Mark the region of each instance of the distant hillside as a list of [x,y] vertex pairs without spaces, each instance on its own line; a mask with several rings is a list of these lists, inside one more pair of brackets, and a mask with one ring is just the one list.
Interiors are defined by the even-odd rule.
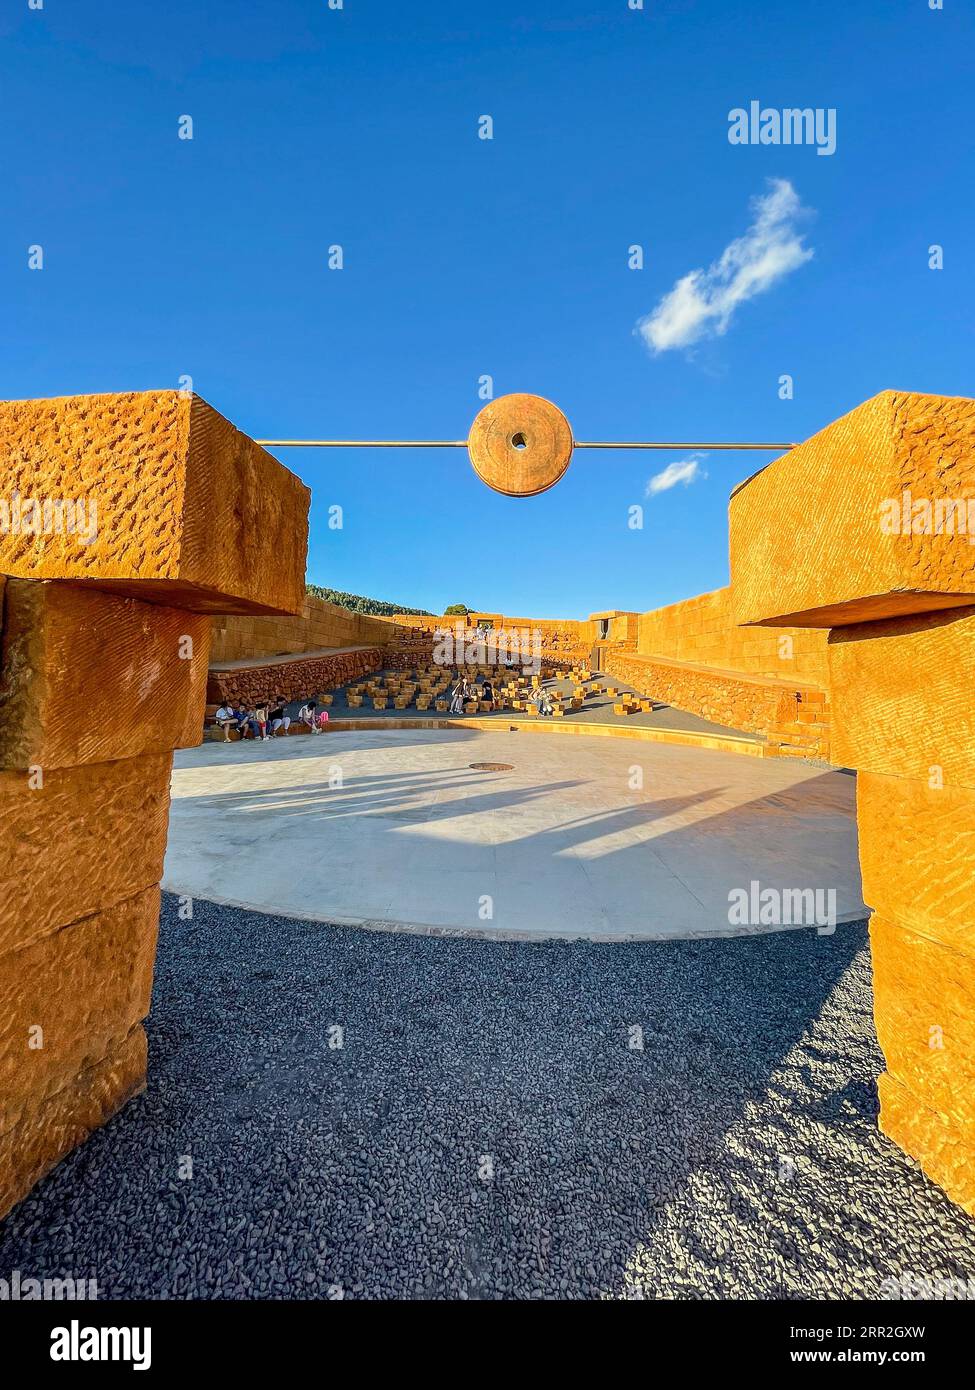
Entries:
[[356,612],[373,615],[388,616],[400,613],[423,616],[434,616],[426,610],[419,609],[348,593],[309,583],[306,587],[308,593],[326,601]]

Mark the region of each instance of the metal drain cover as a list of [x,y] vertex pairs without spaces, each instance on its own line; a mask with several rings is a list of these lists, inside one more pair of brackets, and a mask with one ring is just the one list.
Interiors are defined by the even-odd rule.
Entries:
[[510,764],[498,762],[477,762],[469,765],[470,769],[478,770],[498,772],[514,770],[514,766]]

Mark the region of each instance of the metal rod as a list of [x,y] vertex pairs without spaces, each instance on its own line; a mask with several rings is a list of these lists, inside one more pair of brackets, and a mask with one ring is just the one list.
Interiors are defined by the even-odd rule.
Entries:
[[573,447],[577,449],[638,449],[683,451],[692,450],[698,451],[737,450],[787,450],[797,447],[795,443],[699,442],[585,442],[575,441]]
[[267,447],[403,447],[450,447],[467,448],[467,441],[419,440],[325,440],[257,439],[255,443]]
[[[574,441],[573,449],[629,449],[685,451],[749,450],[768,451],[789,450],[797,446],[793,442],[775,443],[724,442],[612,442]],[[466,448],[468,441],[420,440],[329,440],[257,439],[256,443],[264,447],[325,448]]]

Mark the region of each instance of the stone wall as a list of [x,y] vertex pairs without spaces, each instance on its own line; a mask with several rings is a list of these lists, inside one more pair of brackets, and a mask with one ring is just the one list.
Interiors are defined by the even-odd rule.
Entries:
[[311,595],[305,595],[300,615],[271,617],[225,616],[214,619],[210,661],[217,663],[250,658],[358,645],[383,646],[396,640],[400,631],[399,622],[376,616],[357,613]]
[[731,588],[726,587],[659,609],[639,614],[637,649],[643,655],[668,658],[729,670],[811,684],[826,690],[829,680],[826,633],[812,629],[769,629],[738,625],[733,614]]
[[817,688],[741,672],[723,671],[619,650],[607,656],[603,668],[645,695],[733,729],[766,735],[770,751],[825,760],[829,758],[828,708],[825,693]]
[[0,527],[0,1033],[0,1216],[61,1158],[145,1086],[146,1040],[142,1023],[149,1006],[167,829],[172,750],[201,742],[212,612],[295,612],[302,599],[309,493],[296,478],[199,399],[173,391],[0,404],[0,452],[5,526]]
[[[479,620],[490,624],[492,630],[503,630],[509,634],[516,630],[527,630],[534,642],[536,633],[542,657],[546,664],[558,668],[567,668],[589,657],[594,637],[595,625],[579,620],[537,619],[529,617],[514,617],[498,613],[471,613],[467,617],[447,616],[394,615],[393,621],[403,629],[411,629],[417,635],[414,639],[414,649],[421,650],[419,634],[429,635],[427,653],[432,653],[435,632],[446,629],[454,633],[458,624],[466,631],[473,632]],[[401,654],[400,664],[410,664],[410,651]],[[402,646],[402,638],[396,641]]]
[[299,654],[291,661],[211,671],[207,689],[207,703],[221,704],[230,699],[234,705],[249,705],[271,700],[277,696],[289,701],[308,698],[333,689],[364,674],[378,670],[386,663],[383,649],[373,647],[335,654],[302,658]]

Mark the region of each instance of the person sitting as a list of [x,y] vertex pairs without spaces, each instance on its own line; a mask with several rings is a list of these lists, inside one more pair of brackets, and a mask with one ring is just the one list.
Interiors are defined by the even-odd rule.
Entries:
[[329,717],[329,713],[327,709],[323,709],[317,713],[317,727],[314,731],[320,733],[326,733]]
[[549,693],[540,685],[536,690],[532,698],[537,707],[539,716],[543,717],[552,715],[552,702]]
[[317,702],[313,699],[305,702],[299,711],[297,718],[299,722],[308,725],[312,733],[317,733],[318,731],[316,720]]
[[261,737],[261,728],[257,718],[257,711],[252,707],[247,707],[238,712],[239,718],[237,727],[243,741],[246,737],[248,729],[252,738],[256,740]]
[[238,725],[240,717],[239,713],[235,711],[232,705],[228,702],[217,709],[215,719],[217,726],[223,730],[224,737],[223,741],[230,742],[230,728]]
[[494,708],[495,698],[493,688],[490,679],[486,679],[483,684],[481,694],[481,699],[490,704],[492,711]]
[[274,707],[270,709],[269,716],[271,731],[271,736],[276,736],[278,729],[282,727],[287,735],[292,720],[287,713],[284,697],[279,695],[274,702]]

